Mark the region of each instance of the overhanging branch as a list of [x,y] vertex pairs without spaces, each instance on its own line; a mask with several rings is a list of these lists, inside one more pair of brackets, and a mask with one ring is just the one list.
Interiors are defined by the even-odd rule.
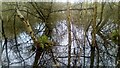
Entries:
[[[93,8],[83,8],[79,9],[77,8],[73,8],[68,10],[75,10],[73,11],[77,10],[76,11],[88,10],[93,10]],[[54,12],[58,12],[67,11],[67,9],[63,9],[61,10],[53,10],[52,13]]]

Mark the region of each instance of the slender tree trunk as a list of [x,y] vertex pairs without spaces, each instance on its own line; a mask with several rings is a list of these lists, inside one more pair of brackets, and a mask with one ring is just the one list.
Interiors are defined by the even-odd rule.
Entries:
[[2,35],[4,39],[5,50],[6,54],[7,62],[7,68],[9,68],[9,63],[10,63],[8,55],[8,46],[7,48],[8,44],[8,42],[7,44],[8,40],[6,36],[4,28],[4,23],[2,19]]
[[[1,60],[2,54],[2,36],[0,36],[0,68],[2,68],[2,58]],[[1,34],[0,33],[0,35],[1,35]]]
[[[2,17],[2,12],[0,12],[0,19],[1,17],[0,22],[0,68],[2,68],[2,58],[1,60],[2,54],[2,32],[1,34],[2,30],[2,27],[1,29],[2,25],[2,19],[1,21]],[[2,10],[2,3],[0,1],[0,10]]]
[[95,52],[96,40],[95,42],[96,38],[96,23],[97,11],[97,2],[94,2],[94,13],[92,26],[93,31],[92,32],[92,40],[91,53],[91,59],[90,57],[91,60],[90,67],[93,68],[94,64],[94,60]]
[[91,59],[90,68],[93,68],[94,64],[94,60],[95,48],[94,46],[91,46],[91,54],[90,61]]
[[[15,45],[18,45],[17,37],[16,30],[16,15],[14,15],[14,21],[13,26],[14,30],[13,28],[15,42]],[[16,46],[17,51],[19,55],[21,61],[22,59],[24,66],[24,68],[25,68],[25,62],[23,58],[20,53],[18,46]]]
[[35,59],[33,64],[33,68],[38,68],[38,62],[42,53],[43,49],[42,51],[42,47],[40,47],[40,43],[38,42],[36,37],[35,36],[31,26],[29,22],[29,20],[28,22],[17,8],[17,14],[18,16],[24,24],[26,28],[28,33],[32,39],[36,48],[36,52]]
[[97,42],[96,43],[97,55],[96,62],[97,60],[97,68],[99,68],[99,55],[100,57],[99,48]]
[[[37,47],[35,58],[33,65],[33,68],[38,68],[38,64],[40,57],[42,53],[42,48]],[[39,45],[39,44],[40,43],[36,44]]]
[[86,18],[84,21],[85,24],[83,25],[84,29],[83,34],[84,32],[84,40],[83,49],[84,57],[83,62],[84,60],[83,66],[85,66],[85,62],[86,58],[85,59],[86,49],[85,50],[86,42],[86,30],[87,26],[86,26],[88,22],[88,17],[85,16],[87,16],[88,11],[87,13],[88,9],[87,11],[88,5],[88,1],[87,0],[85,1],[86,3],[85,2],[86,6],[85,4],[86,8],[84,17],[87,17]]
[[71,58],[71,41],[72,43],[71,38],[71,18],[70,20],[71,16],[70,11],[71,6],[69,1],[68,0],[67,5],[68,6],[67,11],[68,15],[67,16],[68,30],[68,68],[70,68]]

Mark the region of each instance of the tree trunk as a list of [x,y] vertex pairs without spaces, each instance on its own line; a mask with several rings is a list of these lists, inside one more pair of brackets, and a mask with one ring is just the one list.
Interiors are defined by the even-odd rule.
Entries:
[[71,38],[71,21],[70,16],[71,18],[70,11],[70,7],[71,9],[70,2],[67,2],[67,7],[68,5],[67,11],[68,15],[67,16],[68,30],[68,68],[70,68],[71,58],[71,41],[72,43]]
[[40,44],[38,40],[37,42],[37,39],[34,34],[34,33],[30,24],[24,17],[18,9],[17,8],[17,12],[18,16],[24,24],[26,28],[28,33],[32,39],[36,48],[36,52],[35,59],[33,64],[33,68],[38,68],[38,60],[39,60],[42,53],[42,47],[40,47]]
[[[0,68],[2,68],[2,58],[1,60],[2,54],[2,32],[1,34],[2,30],[2,27],[1,29],[2,25],[2,19],[1,21],[2,17],[2,13],[0,11],[0,18],[1,16],[0,23]],[[0,10],[2,7],[2,3],[0,3],[0,7],[1,5]]]
[[95,42],[96,38],[96,24],[97,12],[97,2],[94,2],[94,13],[92,26],[93,31],[92,32],[92,39],[91,52],[91,59],[90,57],[91,60],[90,67],[93,68],[94,64],[94,58],[95,52],[96,40]]
[[[35,58],[33,65],[33,68],[38,68],[39,64],[38,63],[43,50],[41,49],[43,48],[37,47]],[[39,44],[40,43],[36,44],[39,45]]]

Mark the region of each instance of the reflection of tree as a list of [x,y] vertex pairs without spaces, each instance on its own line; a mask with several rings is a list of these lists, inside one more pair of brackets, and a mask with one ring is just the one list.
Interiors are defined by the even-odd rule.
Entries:
[[[98,67],[102,65],[103,66],[107,66],[111,65],[114,66],[116,61],[119,61],[119,36],[117,40],[117,38],[119,31],[117,28],[119,27],[119,7],[117,3],[103,3],[105,2],[99,3],[95,3],[95,5],[94,5],[90,3],[80,3],[72,4],[70,9],[69,10],[71,14],[71,18],[70,16],[71,22],[71,28],[68,27],[67,22],[67,18],[66,14],[68,14],[67,9],[67,3],[55,3],[51,2],[51,3],[38,2],[22,3],[22,2],[18,4],[19,10],[18,14],[20,13],[19,12],[25,17],[23,18],[16,17],[16,7],[17,7],[16,3],[3,3],[2,16],[3,16],[2,23],[2,28],[3,44],[3,56],[2,54],[3,65],[7,65],[9,66],[17,64],[21,64],[21,66],[30,65],[32,65],[33,62],[35,66],[53,65],[54,66],[63,66],[61,65],[67,66],[68,62],[67,58],[71,59],[71,61],[69,61],[69,65],[80,66],[92,66],[97,65]],[[72,35],[68,35],[68,30],[68,29],[72,29],[69,32]],[[68,48],[68,43],[72,46]],[[54,45],[52,46],[45,47],[48,45]],[[117,51],[117,46],[118,48],[118,53],[116,53]],[[70,39],[71,37],[71,41],[67,42]],[[34,46],[38,44],[38,47]],[[37,50],[36,48],[40,48],[40,51],[39,49]],[[68,51],[69,49],[69,54],[68,56]],[[115,61],[116,56],[117,60]],[[31,61],[30,63],[27,61]],[[61,43],[63,42],[64,44]],[[117,45],[118,42],[118,47]]]
[[72,43],[71,38],[71,10],[70,12],[71,5],[68,1],[67,3],[67,7],[68,5],[67,11],[68,15],[67,13],[67,18],[68,30],[68,68],[70,68],[71,64],[70,66],[71,60],[71,41]]
[[4,29],[3,25],[4,27],[3,23],[4,23],[2,19],[2,34],[5,40],[4,44],[6,52],[6,55],[8,67],[9,67],[9,63],[10,63],[8,55],[8,51],[7,46],[8,46],[7,41],[8,41],[6,36],[5,33]]
[[94,2],[94,12],[93,10],[94,14],[93,12],[93,17],[92,30],[93,28],[92,33],[92,39],[91,52],[91,60],[90,67],[92,68],[94,65],[94,59],[95,51],[95,47],[97,47],[96,40],[96,27],[95,29],[96,25],[97,12],[97,2]]

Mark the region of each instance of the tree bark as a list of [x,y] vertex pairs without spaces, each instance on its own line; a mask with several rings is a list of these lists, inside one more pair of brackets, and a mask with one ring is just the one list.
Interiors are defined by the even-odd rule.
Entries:
[[72,43],[71,38],[71,18],[70,20],[71,16],[70,11],[71,5],[70,7],[70,2],[67,2],[67,7],[68,5],[67,11],[68,15],[67,16],[68,30],[68,68],[70,68],[71,58],[71,41]]

